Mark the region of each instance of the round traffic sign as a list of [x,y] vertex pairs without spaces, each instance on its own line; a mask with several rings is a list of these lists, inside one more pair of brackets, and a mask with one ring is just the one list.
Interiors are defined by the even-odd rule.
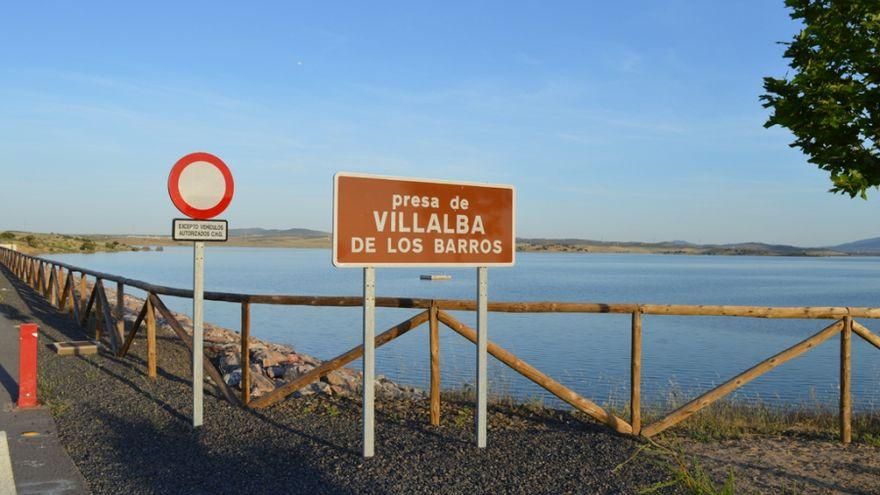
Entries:
[[231,202],[234,190],[234,184],[231,172],[224,162],[214,155],[204,152],[196,152],[186,155],[177,161],[170,172],[168,180],[168,191],[172,201],[176,208],[185,215],[193,219],[204,220],[212,218],[223,212]]

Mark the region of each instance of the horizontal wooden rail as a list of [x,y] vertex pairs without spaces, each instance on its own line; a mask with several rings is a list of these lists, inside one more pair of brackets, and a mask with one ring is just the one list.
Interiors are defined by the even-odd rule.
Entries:
[[743,306],[705,305],[663,305],[647,304],[641,306],[643,313],[657,315],[704,316],[719,316],[765,318],[796,319],[838,319],[846,316],[864,318],[880,318],[880,308],[854,307],[765,307]]

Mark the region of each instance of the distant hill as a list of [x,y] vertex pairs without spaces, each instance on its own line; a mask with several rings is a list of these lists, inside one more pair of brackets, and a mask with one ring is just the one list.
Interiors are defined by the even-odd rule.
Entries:
[[[846,256],[857,255],[880,256],[880,236],[828,247],[803,247],[781,244],[770,244],[758,242],[748,242],[725,244],[696,244],[681,239],[654,243],[643,242],[611,241],[571,238],[517,238],[517,250],[528,252],[584,252],[607,253],[645,253],[691,255],[804,256]],[[330,248],[332,233],[302,228],[278,229],[253,228],[230,229],[229,242],[221,244],[228,246],[319,248]],[[174,245],[169,236],[119,236],[91,235],[86,237],[102,242],[115,240],[133,246]]]
[[746,254],[752,252],[786,256],[803,256],[818,255],[823,256],[835,254],[833,249],[819,248],[807,248],[789,245],[773,244],[769,244],[757,242],[748,242],[744,243],[739,243],[719,245],[714,245],[702,246],[707,248],[724,249],[729,249]]
[[517,240],[519,251],[577,252],[632,253],[682,254],[701,255],[741,255],[764,256],[843,256],[851,254],[834,248],[808,248],[786,245],[767,244],[755,242],[715,245],[702,245],[679,240],[655,243],[635,242],[612,242],[581,239],[537,239],[521,238]]
[[830,249],[843,252],[850,254],[880,255],[880,237],[876,237],[874,238],[864,239],[831,247]]
[[300,228],[280,229],[248,228],[234,229],[229,230],[229,237],[287,237],[314,238],[329,237],[331,233],[314,230]]

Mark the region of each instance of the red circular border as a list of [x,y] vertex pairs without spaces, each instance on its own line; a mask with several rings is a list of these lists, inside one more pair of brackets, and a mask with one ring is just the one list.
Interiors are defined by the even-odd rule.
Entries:
[[[217,156],[204,152],[194,152],[183,157],[176,162],[171,171],[168,178],[168,192],[175,207],[183,214],[193,219],[205,220],[215,217],[224,211],[231,202],[234,192],[234,184],[231,172],[225,163]],[[179,189],[179,178],[185,168],[191,164],[199,161],[208,162],[216,167],[223,175],[226,188],[222,199],[213,207],[206,209],[195,208],[184,201]]]

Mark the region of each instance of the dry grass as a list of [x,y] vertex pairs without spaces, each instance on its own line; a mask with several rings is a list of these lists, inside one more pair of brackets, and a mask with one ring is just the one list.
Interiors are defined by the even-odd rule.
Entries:
[[[661,436],[683,436],[702,442],[708,442],[732,439],[738,439],[751,435],[797,436],[825,440],[835,440],[839,438],[839,415],[836,409],[823,404],[775,406],[758,401],[750,402],[743,402],[732,400],[721,400],[696,414],[662,434]],[[880,446],[880,411],[872,410],[853,414],[852,421],[853,442],[861,442],[875,446]],[[655,408],[643,411],[644,425],[658,419],[673,408],[664,408],[660,410]]]

